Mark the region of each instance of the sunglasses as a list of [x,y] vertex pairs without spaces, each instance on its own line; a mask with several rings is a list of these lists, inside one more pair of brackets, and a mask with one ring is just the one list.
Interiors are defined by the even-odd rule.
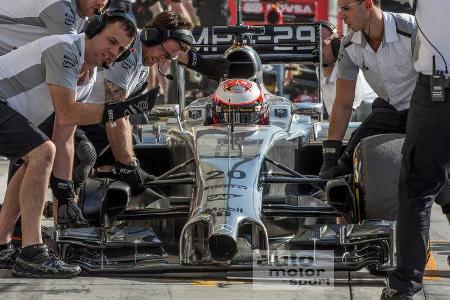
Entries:
[[177,59],[179,55],[179,54],[175,56],[172,56],[165,48],[162,42],[160,45],[161,51],[162,49],[163,57],[167,60],[172,61]]

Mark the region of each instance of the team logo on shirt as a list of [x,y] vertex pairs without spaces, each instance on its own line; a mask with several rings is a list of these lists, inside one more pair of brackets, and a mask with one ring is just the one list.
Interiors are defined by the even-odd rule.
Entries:
[[144,69],[145,70],[141,70],[139,75],[139,79],[140,81],[145,77],[143,76],[147,76],[148,70]]
[[63,59],[63,67],[67,68],[71,68],[77,65],[78,65],[78,59],[76,55],[72,53],[65,53]]
[[136,63],[132,58],[131,60],[131,55],[129,58],[124,60],[121,65],[121,67],[127,70],[133,68],[135,68],[136,64]]
[[70,12],[66,12],[64,16],[64,21],[65,25],[71,26],[76,22],[74,14],[73,14]]

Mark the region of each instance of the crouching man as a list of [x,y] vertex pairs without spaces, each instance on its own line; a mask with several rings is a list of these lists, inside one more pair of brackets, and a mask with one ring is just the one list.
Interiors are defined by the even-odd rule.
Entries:
[[[96,66],[110,64],[129,48],[136,35],[136,27],[132,18],[121,13],[111,13],[93,18],[86,30],[86,35],[57,35],[45,37],[37,40],[0,57],[0,155],[6,156],[12,159],[22,158],[25,162],[13,176],[8,184],[3,207],[0,213],[0,268],[12,268],[12,275],[26,277],[69,278],[77,275],[82,271],[78,266],[68,265],[49,252],[41,238],[41,221],[46,192],[49,182],[56,197],[70,217],[82,217],[73,200],[73,194],[70,181],[50,177],[56,151],[60,151],[68,157],[66,164],[70,165],[73,158],[73,143],[68,142],[62,150],[54,146],[62,143],[56,139],[58,131],[66,133],[65,126],[113,121],[125,114],[126,109],[132,106],[136,112],[146,106],[136,100],[112,105],[79,103],[75,101],[77,88]],[[12,231],[20,214],[22,218],[22,250],[15,249],[11,244]],[[55,111],[54,143],[37,127]]]

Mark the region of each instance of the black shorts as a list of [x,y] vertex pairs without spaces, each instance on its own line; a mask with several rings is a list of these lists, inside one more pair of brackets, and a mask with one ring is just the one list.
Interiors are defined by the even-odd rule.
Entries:
[[27,154],[44,143],[49,140],[48,136],[46,135],[26,118],[14,109],[7,106],[5,102],[0,101],[0,155],[8,158],[12,160],[24,157]]

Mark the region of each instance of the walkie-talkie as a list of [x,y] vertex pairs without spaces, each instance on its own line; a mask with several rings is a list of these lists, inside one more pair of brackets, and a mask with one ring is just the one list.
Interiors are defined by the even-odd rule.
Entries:
[[445,79],[443,71],[440,71],[436,70],[435,61],[435,57],[433,54],[433,72],[430,78],[431,96],[431,98],[433,102],[443,102],[445,101],[444,90],[444,83]]

